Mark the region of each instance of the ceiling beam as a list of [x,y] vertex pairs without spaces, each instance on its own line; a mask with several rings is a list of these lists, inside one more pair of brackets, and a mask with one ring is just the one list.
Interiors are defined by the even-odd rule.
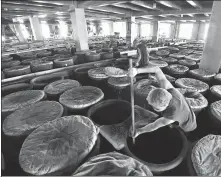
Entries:
[[28,7],[29,11],[31,9],[38,11],[45,11],[43,12],[47,11],[45,12],[51,11],[55,12],[59,11],[52,8],[51,8],[36,6],[17,4],[16,5],[6,4],[2,3],[2,8],[13,9],[11,10],[16,9],[22,9],[27,10]]
[[74,5],[73,1],[69,0],[70,1],[64,0],[60,1],[52,0],[54,1],[40,0],[32,0],[30,1],[37,2],[45,4],[49,4],[60,5]]
[[197,21],[204,20],[210,20],[210,18],[208,17],[193,17],[195,18],[188,17],[178,18],[174,17],[170,17],[168,18],[162,19],[159,21],[177,21],[184,20],[188,21],[193,20]]
[[177,1],[170,1],[158,0],[154,0],[157,2],[165,6],[173,8],[180,10],[182,9],[182,7],[178,5],[175,3],[173,3]]
[[40,7],[56,8],[60,6],[53,4],[47,4],[34,2],[28,1],[23,1],[19,0],[21,1],[17,0],[19,1],[3,1],[1,2],[6,4],[21,5],[28,5]]
[[169,10],[161,12],[145,12],[133,13],[133,16],[139,16],[150,15],[154,16],[163,15],[179,15],[184,14],[182,15],[193,14],[200,14],[211,13],[212,9],[210,8],[205,8],[200,10],[198,9],[199,10],[195,9],[184,9],[180,11],[178,10]]
[[101,14],[100,14],[89,12],[86,11],[85,14],[89,16],[93,17],[97,18],[95,17],[104,18],[122,18],[118,15],[114,15],[116,16],[113,15]]
[[90,9],[100,10],[104,10],[108,12],[114,12],[118,13],[125,14],[128,16],[132,16],[133,12],[129,10],[127,10],[123,8],[111,6],[112,7],[108,6],[104,6],[100,7],[91,7]]
[[198,2],[194,0],[186,0],[189,4],[198,9],[203,9],[202,5]]
[[148,10],[149,9],[147,9],[143,7],[138,7],[140,6],[137,7],[131,4],[112,4],[117,7],[126,8],[137,11],[144,11],[144,12]]
[[161,8],[156,7],[155,9],[153,3],[151,4],[145,1],[137,0],[135,1],[130,1],[130,3],[140,6],[141,6],[148,9],[158,10],[163,11],[163,9]]
[[119,1],[106,1],[102,0],[98,1],[89,0],[85,1],[79,1],[78,4],[78,8],[86,8],[90,7],[103,6],[111,5],[117,3],[121,2]]

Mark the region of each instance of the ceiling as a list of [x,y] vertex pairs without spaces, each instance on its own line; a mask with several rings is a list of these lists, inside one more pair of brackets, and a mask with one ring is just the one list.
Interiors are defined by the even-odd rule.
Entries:
[[173,0],[168,1],[154,0],[143,0],[107,1],[102,0],[98,1],[91,0],[89,1],[66,1],[24,0],[11,1],[2,0],[2,6],[1,4],[2,12],[2,18],[9,20],[11,20],[16,17],[21,17],[28,20],[28,16],[38,16],[41,20],[48,21],[52,21],[61,20],[70,22],[70,11],[76,7],[85,9],[86,19],[91,20],[97,19],[110,20],[115,21],[125,19],[126,17],[135,16],[137,21],[157,21],[196,20],[209,20],[211,12],[213,2],[212,0],[202,1],[197,1],[181,0],[177,1]]

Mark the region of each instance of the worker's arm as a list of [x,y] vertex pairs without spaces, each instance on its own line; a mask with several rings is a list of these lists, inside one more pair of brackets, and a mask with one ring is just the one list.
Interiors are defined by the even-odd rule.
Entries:
[[134,77],[138,74],[147,73],[153,73],[155,74],[158,81],[161,87],[162,88],[167,89],[174,88],[172,84],[166,79],[166,77],[160,68],[154,65],[149,64],[149,65],[142,68],[132,68],[132,70],[129,70],[129,75],[133,77]]
[[171,124],[175,122],[174,120],[167,119],[163,117],[162,117],[158,119],[152,123],[146,124],[148,123],[142,122],[137,122],[135,125],[135,133],[136,134],[132,135],[133,131],[132,133],[132,127],[130,130],[130,134],[128,134],[132,137],[136,137],[135,138],[141,134],[145,133],[152,132],[160,128]]

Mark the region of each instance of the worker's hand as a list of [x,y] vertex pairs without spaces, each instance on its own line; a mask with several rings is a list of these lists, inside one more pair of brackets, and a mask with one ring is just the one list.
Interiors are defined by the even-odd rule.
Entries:
[[131,68],[133,69],[129,69],[128,72],[128,76],[131,77],[135,77],[138,73],[137,69],[135,68]]

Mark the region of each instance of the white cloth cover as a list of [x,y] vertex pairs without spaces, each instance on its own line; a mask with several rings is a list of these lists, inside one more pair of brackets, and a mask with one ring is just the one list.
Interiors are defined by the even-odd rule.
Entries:
[[136,160],[132,158],[117,152],[109,152],[111,153],[101,154],[92,158],[77,169],[73,175],[74,176],[153,176],[151,172],[147,166]]
[[168,65],[165,61],[155,60],[150,60],[150,64],[157,66],[161,68],[168,66]]
[[219,101],[217,101],[211,104],[210,106],[210,110],[213,116],[217,118],[217,119],[221,121],[221,100]]
[[193,148],[191,156],[192,162],[197,175],[200,176],[221,176],[221,136],[219,135],[215,135],[209,134],[211,135],[208,135],[199,140]]
[[101,89],[97,88],[98,87],[86,86],[81,86],[83,87],[79,87],[71,89],[66,91],[60,96],[59,101],[61,104],[70,109],[83,109],[93,105],[94,104],[98,103],[100,101],[104,98],[104,94]]
[[51,83],[46,86],[45,86],[44,90],[47,94],[52,95],[57,95],[61,94],[67,90],[81,86],[81,85],[78,81],[69,79],[65,79],[63,80],[59,80]]
[[213,94],[220,98],[221,98],[221,85],[215,85],[210,88],[210,89]]
[[63,115],[63,106],[57,102],[53,101],[42,101],[37,103],[28,105],[15,111],[6,118],[3,123],[3,132],[8,136],[15,136],[13,137],[27,135],[33,131],[33,130],[47,122],[59,118]]
[[45,92],[40,90],[27,90],[25,91],[21,91],[9,94],[4,97],[3,96],[2,103],[2,112],[7,112],[14,111],[19,108],[23,108],[22,107],[41,101],[44,97],[45,99]]
[[35,175],[44,175],[59,171],[66,172],[65,168],[66,169],[70,167],[73,170],[77,168],[92,150],[96,142],[99,130],[93,123],[89,118],[83,116],[76,115],[72,116],[62,117],[49,122],[41,126],[35,130],[27,137],[22,146],[19,157],[19,163],[22,169],[26,172]]
[[195,89],[195,91],[202,92],[204,92],[208,90],[209,89],[209,85],[199,80],[194,79],[190,78],[180,78],[178,79],[177,79],[175,83],[178,87],[191,89]]
[[104,71],[105,69],[105,74],[111,77],[126,77],[128,72],[123,70],[119,68],[113,67],[105,67]]
[[97,79],[107,79],[108,77],[105,73],[104,67],[98,67],[100,68],[95,68],[91,69],[88,71],[88,75],[90,78]]

